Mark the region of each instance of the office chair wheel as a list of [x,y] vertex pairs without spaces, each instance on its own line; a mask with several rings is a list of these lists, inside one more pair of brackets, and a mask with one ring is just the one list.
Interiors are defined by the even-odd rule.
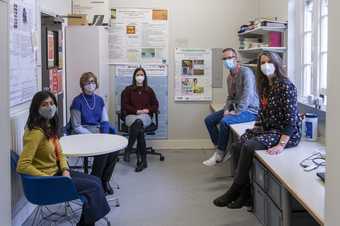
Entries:
[[165,160],[164,156],[160,156],[160,161],[164,161]]

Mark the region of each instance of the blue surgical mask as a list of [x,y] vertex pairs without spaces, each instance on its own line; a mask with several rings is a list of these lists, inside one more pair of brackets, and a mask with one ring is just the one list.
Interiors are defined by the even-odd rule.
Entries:
[[230,71],[236,68],[236,64],[234,60],[235,59],[227,59],[223,61],[224,65],[225,68]]

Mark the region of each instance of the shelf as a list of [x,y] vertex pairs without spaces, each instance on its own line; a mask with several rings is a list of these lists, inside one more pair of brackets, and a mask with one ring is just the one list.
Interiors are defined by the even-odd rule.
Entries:
[[258,48],[242,49],[238,49],[238,52],[248,54],[257,54],[263,52],[261,51],[266,51],[273,52],[282,53],[286,52],[287,48],[285,47],[262,47]]
[[268,27],[262,26],[254,29],[243,32],[238,34],[239,36],[256,35],[263,35],[268,33],[269,32],[284,32],[288,29],[285,27],[286,28],[278,27]]

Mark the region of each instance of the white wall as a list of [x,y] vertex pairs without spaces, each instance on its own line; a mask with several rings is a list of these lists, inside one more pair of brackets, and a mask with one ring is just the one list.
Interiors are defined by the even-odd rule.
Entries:
[[9,91],[8,86],[9,82],[8,69],[9,65],[8,58],[8,33],[8,4],[0,0],[0,34],[2,34],[0,40],[0,73],[1,77],[0,88],[0,131],[0,135],[1,139],[0,144],[0,164],[1,168],[0,173],[1,188],[0,197],[0,225],[11,225],[11,203],[10,199],[11,195],[10,182],[10,158],[9,156],[10,146],[9,113]]
[[70,0],[40,0],[40,7],[42,11],[46,13],[50,13],[58,15],[66,15],[71,14],[72,10],[72,1]]
[[[168,113],[169,117],[168,136],[169,140],[200,140],[205,139],[209,145],[208,135],[203,121],[205,116],[210,113],[209,106],[209,102],[197,103],[174,103],[174,56],[173,49],[177,47],[177,43],[183,40],[189,44],[183,47],[211,48],[238,47],[238,39],[237,32],[240,25],[257,16],[257,11],[253,9],[256,5],[256,1],[248,0],[216,0],[212,1],[200,0],[189,0],[185,1],[181,0],[133,0],[129,1],[123,0],[115,0],[111,2],[111,6],[116,8],[123,7],[165,8],[169,9],[169,48],[170,52],[169,71],[169,100],[168,104],[169,111]],[[217,102],[224,102],[226,97],[226,89],[213,89],[213,99]]]
[[276,17],[280,20],[288,20],[288,0],[258,0],[259,3],[258,6],[259,15],[262,17]]
[[340,123],[340,105],[339,98],[340,80],[339,73],[340,75],[339,61],[338,63],[340,49],[339,40],[340,33],[339,29],[340,13],[339,15],[340,4],[340,0],[329,0],[329,32],[328,72],[327,93],[328,91],[327,116],[326,142],[327,146],[327,170],[326,193],[326,226],[334,226],[339,225],[340,219],[339,209],[340,197],[340,183],[339,170],[340,156],[339,143],[340,137],[339,133]]

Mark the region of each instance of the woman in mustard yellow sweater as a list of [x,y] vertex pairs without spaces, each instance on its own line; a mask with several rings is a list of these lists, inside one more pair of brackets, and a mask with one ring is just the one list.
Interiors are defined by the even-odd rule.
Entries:
[[74,183],[77,190],[80,194],[85,196],[87,200],[83,206],[82,214],[80,220],[77,225],[80,226],[95,225],[95,222],[106,215],[110,210],[101,183],[100,179],[95,176],[83,174],[78,172],[70,171],[66,160],[62,152],[58,136],[58,127],[57,104],[55,96],[51,93],[46,91],[42,91],[35,94],[31,103],[29,116],[24,135],[24,147],[19,159],[17,169],[18,173],[36,176],[63,176],[70,177]]

